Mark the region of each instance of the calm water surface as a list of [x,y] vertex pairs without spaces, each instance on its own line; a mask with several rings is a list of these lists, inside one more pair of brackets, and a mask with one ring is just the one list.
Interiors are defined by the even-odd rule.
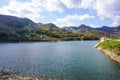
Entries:
[[21,73],[29,75],[36,75],[52,77],[65,78],[69,78],[77,80],[120,80],[120,65],[116,62],[112,60],[108,57],[94,48],[92,47],[98,42],[96,41],[71,41],[67,42],[43,42],[25,43],[0,43],[0,67],[2,67],[4,69],[9,71]]

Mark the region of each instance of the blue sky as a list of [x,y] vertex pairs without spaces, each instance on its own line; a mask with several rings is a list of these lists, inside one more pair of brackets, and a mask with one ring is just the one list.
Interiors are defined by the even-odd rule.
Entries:
[[30,19],[34,21],[34,22],[49,23],[53,23],[60,27],[69,26],[78,26],[82,24],[85,24],[94,27],[100,27],[105,25],[108,26],[115,26],[113,27],[120,25],[120,4],[119,6],[120,0],[1,0],[0,3],[0,14],[11,15],[21,17],[25,17]]

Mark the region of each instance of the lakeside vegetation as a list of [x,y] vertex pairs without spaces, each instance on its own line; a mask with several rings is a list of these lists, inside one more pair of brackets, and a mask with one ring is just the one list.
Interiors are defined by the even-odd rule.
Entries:
[[20,42],[25,41],[61,41],[65,40],[63,41],[72,40],[80,40],[80,37],[81,35],[77,33],[75,33],[61,29],[57,28],[50,28],[38,26],[26,26],[22,28],[11,28],[7,30],[1,29],[0,34],[0,40],[1,42],[6,41],[22,41]]
[[33,25],[23,26],[19,26],[18,24],[14,26],[8,26],[10,25],[6,26],[5,24],[3,25],[2,26],[0,22],[0,42],[17,42],[32,41],[67,41],[82,40],[97,40],[103,35],[95,35],[91,33],[85,32],[81,33],[69,31],[61,28],[59,28],[53,24],[52,23],[46,24],[39,24]]
[[98,47],[103,47],[101,48],[106,49],[120,56],[120,41],[114,40],[109,40],[105,41],[99,44]]
[[85,31],[87,30],[83,31],[83,29],[81,33],[80,33],[76,31],[71,31],[60,28],[51,23],[47,24],[38,24],[34,25],[22,26],[17,25],[13,26],[9,26],[3,25],[0,24],[0,42],[17,42],[32,41],[67,41],[82,40],[98,40],[101,36],[105,35],[103,36],[109,36],[103,33],[102,35],[102,31],[99,35],[98,33],[96,34],[95,32]]

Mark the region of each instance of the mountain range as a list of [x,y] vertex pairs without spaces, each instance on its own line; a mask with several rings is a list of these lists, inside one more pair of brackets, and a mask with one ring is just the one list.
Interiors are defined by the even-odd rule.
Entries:
[[70,31],[77,31],[84,28],[85,29],[94,30],[103,31],[108,33],[112,33],[120,31],[120,26],[112,27],[107,26],[103,26],[98,28],[93,28],[84,24],[81,25],[77,27],[75,26],[68,26],[63,28]]
[[0,15],[0,40],[1,42],[6,41],[55,41],[72,40],[94,40],[98,39],[103,36],[109,37],[110,35],[110,33],[113,38],[120,38],[120,34],[119,36],[120,30],[120,26],[115,27],[111,27],[105,26],[98,28],[93,28],[84,24],[81,25],[77,27],[76,26],[72,26],[60,28],[54,24],[52,23],[45,24],[41,23],[36,23],[31,20],[27,18],[22,18],[13,16],[5,15]]

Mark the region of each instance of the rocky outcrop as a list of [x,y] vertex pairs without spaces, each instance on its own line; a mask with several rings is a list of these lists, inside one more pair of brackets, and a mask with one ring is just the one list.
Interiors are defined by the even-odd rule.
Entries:
[[56,78],[42,77],[30,76],[26,76],[22,74],[18,74],[10,72],[0,71],[0,80],[68,80],[66,79],[60,79]]
[[96,47],[96,48],[107,55],[112,59],[120,63],[120,56],[119,56],[112,52],[106,49],[104,49],[101,47]]

